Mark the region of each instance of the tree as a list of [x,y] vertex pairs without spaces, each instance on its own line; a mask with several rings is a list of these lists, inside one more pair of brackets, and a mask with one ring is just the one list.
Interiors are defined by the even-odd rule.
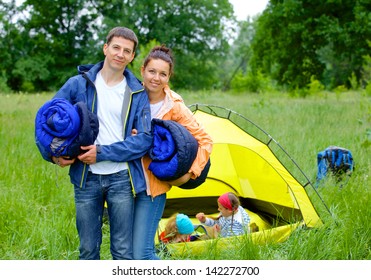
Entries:
[[246,75],[249,70],[248,63],[251,57],[251,43],[253,39],[255,32],[255,23],[254,18],[251,22],[249,16],[246,21],[242,21],[238,22],[238,37],[234,40],[230,50],[229,58],[226,62],[225,69],[230,69],[227,76],[224,72],[223,85],[223,90],[227,90],[230,89],[232,80],[234,79],[239,71],[242,75]]
[[29,9],[30,19],[24,24],[28,32],[30,42],[34,47],[29,50],[29,59],[35,62],[49,60],[48,67],[45,71],[49,72],[45,80],[40,77],[40,86],[45,87],[42,83],[46,81],[49,85],[52,80],[52,85],[57,86],[65,82],[68,77],[76,73],[76,67],[82,60],[96,29],[95,20],[98,16],[95,12],[89,5],[89,1],[81,0],[64,0],[60,1],[48,0],[41,1],[35,0],[26,0],[23,7]]
[[53,90],[61,86],[69,76],[76,73],[76,66],[82,61],[86,51],[93,37],[97,15],[91,8],[87,0],[76,0],[72,1],[66,0],[59,1],[49,0],[40,1],[36,0],[26,0],[18,8],[15,4],[15,0],[10,3],[0,3],[1,7],[12,16],[11,21],[9,16],[1,18],[0,22],[6,27],[1,36],[6,45],[0,47],[11,57],[11,63],[4,65],[8,76],[8,82],[13,90],[37,91],[42,90]]
[[327,87],[331,88],[341,85],[348,85],[353,72],[360,80],[363,56],[370,52],[370,48],[365,40],[371,36],[371,30],[370,25],[371,17],[370,13],[371,7],[370,1],[360,0],[271,0],[266,9],[258,20],[256,34],[252,46],[253,52],[252,65],[257,69],[262,69],[283,85],[287,85],[292,88],[305,87],[314,78],[322,81]]
[[21,29],[15,23],[15,18],[18,13],[15,3],[15,0],[7,3],[1,1],[0,4],[0,47],[0,71],[2,78],[2,83],[4,83],[1,87],[3,88],[12,87],[12,84],[18,85],[19,83],[16,78],[12,77],[12,72],[14,63],[17,59],[23,55],[22,49],[25,47],[24,41],[21,38]]
[[102,0],[94,1],[96,9],[101,12],[104,25],[101,32],[105,33],[113,26],[120,25],[132,28],[138,36],[139,43],[145,45],[154,40],[166,45],[172,49],[176,59],[175,68],[175,74],[172,81],[176,88],[199,89],[212,87],[219,83],[220,62],[228,55],[228,36],[229,28],[227,22],[233,19],[233,9],[228,0],[201,0],[197,1],[187,0],[171,0],[165,1],[147,0],[143,1],[129,0],[124,1],[114,0],[109,2]]
[[[12,5],[0,2],[0,10],[1,14],[0,23],[6,27],[6,31],[1,33],[1,39],[7,41],[0,48],[4,53],[6,63],[6,74],[8,78],[8,82],[13,90],[50,90],[60,87],[68,77],[76,73],[76,66],[83,63],[92,63],[103,59],[102,48],[106,34],[113,26],[126,26],[134,30],[139,37],[140,45],[146,45],[155,40],[172,48],[176,59],[175,74],[172,80],[175,87],[195,89],[206,88],[219,84],[220,65],[227,56],[229,47],[228,43],[229,21],[233,20],[233,7],[227,0],[170,0],[166,1],[146,0],[113,0],[109,1],[99,0],[25,0],[20,7],[16,7],[15,1],[11,1]],[[14,13],[13,24],[8,23],[10,10]],[[7,54],[8,49],[12,51]]]

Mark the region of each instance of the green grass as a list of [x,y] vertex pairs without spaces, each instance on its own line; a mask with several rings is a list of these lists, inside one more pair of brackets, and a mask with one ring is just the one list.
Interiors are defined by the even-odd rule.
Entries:
[[[351,149],[356,163],[356,170],[347,183],[342,187],[330,178],[317,190],[333,214],[327,214],[313,194],[308,192],[325,223],[323,227],[311,230],[300,229],[295,231],[286,242],[257,246],[247,240],[234,251],[212,253],[202,256],[187,256],[192,259],[251,259],[274,260],[348,260],[371,259],[370,200],[371,141],[370,137],[371,121],[371,99],[358,92],[349,92],[340,94],[328,93],[304,98],[294,98],[284,94],[261,94],[229,95],[218,92],[207,92],[189,93],[182,93],[186,104],[199,103],[223,106],[238,112],[256,123],[280,143],[313,182],[316,174],[316,154],[332,144]],[[43,160],[34,144],[34,123],[35,115],[39,107],[52,97],[49,93],[38,95],[0,95],[0,219],[0,258],[6,260],[22,260],[45,259],[57,260],[78,258],[78,240],[75,223],[73,188],[69,181],[68,170],[59,168]],[[110,259],[108,226],[104,225],[104,237],[102,247],[102,259]]]

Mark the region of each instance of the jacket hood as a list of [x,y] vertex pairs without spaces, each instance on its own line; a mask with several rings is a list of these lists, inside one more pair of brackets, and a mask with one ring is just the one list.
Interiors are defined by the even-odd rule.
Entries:
[[183,103],[183,100],[181,96],[175,92],[170,89],[169,86],[165,86],[164,89],[165,93],[169,96],[171,100],[176,101],[182,101]]

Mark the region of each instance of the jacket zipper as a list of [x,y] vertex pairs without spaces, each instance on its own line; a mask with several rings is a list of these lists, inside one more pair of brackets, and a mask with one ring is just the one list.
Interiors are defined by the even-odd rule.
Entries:
[[[126,127],[128,115],[130,111],[131,107],[132,95],[140,92],[144,90],[142,88],[141,90],[134,92],[131,93],[130,96],[129,108],[128,109],[125,117],[124,128],[124,132],[126,131]],[[132,177],[130,169],[130,166],[131,165],[127,164],[128,168],[128,172],[132,188],[132,192],[134,197],[136,197],[136,193],[133,180]],[[124,136],[124,141],[125,139],[125,134]]]
[[[95,89],[92,105],[91,110],[91,112],[95,113],[94,112],[94,108],[96,100],[97,93],[94,83],[90,80],[86,74],[85,72],[83,75],[83,76],[88,82],[92,84]],[[87,165],[85,162],[84,165],[82,175],[80,182],[80,190],[83,186],[83,184],[86,171]]]

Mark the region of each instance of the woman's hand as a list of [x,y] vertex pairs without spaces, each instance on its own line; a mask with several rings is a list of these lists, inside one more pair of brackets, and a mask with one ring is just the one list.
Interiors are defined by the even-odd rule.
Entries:
[[74,158],[70,159],[72,158],[64,157],[58,157],[52,156],[52,161],[59,166],[63,168],[64,167],[71,165],[75,162],[76,159]]
[[192,173],[187,173],[185,174],[181,177],[175,180],[169,181],[166,182],[173,186],[182,186],[180,185],[184,184],[189,181],[192,175]]

